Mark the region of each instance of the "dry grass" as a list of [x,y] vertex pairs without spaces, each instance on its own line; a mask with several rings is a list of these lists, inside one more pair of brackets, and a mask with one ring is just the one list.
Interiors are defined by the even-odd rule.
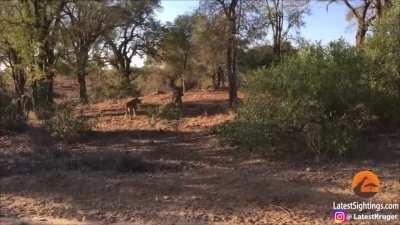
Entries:
[[[252,224],[288,225],[305,224],[333,224],[329,216],[333,202],[362,201],[351,192],[351,180],[354,173],[362,169],[374,170],[380,177],[383,185],[381,191],[370,201],[377,202],[395,202],[399,200],[399,181],[400,167],[398,163],[362,161],[333,164],[315,164],[304,162],[293,162],[273,161],[257,157],[243,157],[235,155],[232,147],[220,145],[209,129],[232,119],[234,115],[227,109],[227,92],[212,92],[195,91],[184,94],[185,109],[177,127],[174,121],[161,120],[156,127],[151,125],[145,110],[140,110],[138,116],[132,120],[123,118],[123,106],[126,99],[112,100],[78,107],[75,112],[92,120],[93,132],[78,142],[66,144],[54,141],[46,134],[34,127],[24,134],[6,134],[0,138],[0,225],[22,224],[39,225],[105,225],[112,224],[201,225],[216,224],[221,225]],[[166,94],[145,96],[143,108],[160,106],[168,103],[170,96]],[[400,224],[400,222],[382,223],[376,221],[352,222],[347,224]],[[399,142],[397,137],[390,140]]]

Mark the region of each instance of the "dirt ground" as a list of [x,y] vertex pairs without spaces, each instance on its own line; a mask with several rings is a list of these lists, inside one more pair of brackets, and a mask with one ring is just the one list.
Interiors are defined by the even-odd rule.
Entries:
[[[105,225],[109,224],[202,225],[266,224],[275,225],[320,224],[332,224],[330,217],[333,202],[365,201],[354,195],[351,189],[351,180],[355,173],[364,168],[378,173],[382,183],[381,192],[367,201],[383,203],[400,203],[400,169],[399,156],[390,160],[360,160],[351,162],[319,164],[305,161],[273,160],[255,156],[244,156],[235,154],[235,147],[228,144],[221,144],[213,133],[213,127],[233,118],[233,114],[227,109],[227,92],[195,91],[186,93],[184,98],[185,110],[181,121],[158,121],[155,125],[142,109],[133,120],[124,119],[123,104],[127,99],[108,101],[78,108],[77,112],[91,121],[94,131],[82,140],[71,143],[61,143],[51,139],[44,131],[34,126],[21,134],[7,134],[0,137],[0,225]],[[104,169],[111,158],[123,158],[125,163],[137,166],[126,171],[101,169],[73,169],[73,166],[56,168],[48,165],[65,161],[64,153],[72,163],[75,156],[103,160]],[[389,149],[397,154],[400,147],[400,134],[393,134],[375,146],[382,154]],[[143,108],[164,104],[170,100],[167,94],[144,96]],[[398,220],[389,222],[367,221],[351,221],[346,224],[400,224]],[[64,152],[59,156],[46,154],[46,151]]]

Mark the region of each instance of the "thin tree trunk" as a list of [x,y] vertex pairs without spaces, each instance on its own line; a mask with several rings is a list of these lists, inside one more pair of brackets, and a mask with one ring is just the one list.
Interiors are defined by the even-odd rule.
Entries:
[[130,85],[130,80],[131,82],[130,75],[130,71],[125,69],[122,70],[124,71],[120,71],[122,75],[121,83],[121,87],[127,87],[125,86]]
[[15,92],[17,95],[18,96],[24,95],[25,91],[25,85],[26,81],[25,76],[26,78],[25,73],[22,69],[19,69],[16,71],[12,73],[16,73],[13,76],[14,80],[14,84]]
[[80,101],[81,103],[86,104],[88,103],[87,89],[86,84],[86,76],[87,74],[86,69],[88,58],[88,51],[84,50],[80,52],[78,57],[76,58],[78,59],[77,64],[78,62],[77,69],[77,76],[79,85]]
[[220,89],[223,85],[223,71],[221,67],[218,67],[217,72],[217,89]]
[[364,23],[359,22],[359,24],[356,36],[356,45],[358,48],[362,48],[365,41],[365,37],[368,30],[368,25],[367,25]]
[[185,93],[186,92],[186,88],[185,79],[183,75],[181,79],[182,88],[182,92]]
[[42,45],[40,45],[39,52],[39,61],[38,65],[42,70],[43,75],[46,81],[44,82],[39,83],[41,84],[45,84],[46,93],[43,93],[46,95],[46,99],[47,103],[45,104],[52,104],[54,101],[54,96],[53,81],[55,73],[52,68],[54,68],[54,64],[55,60],[54,51],[51,47],[49,42],[44,40],[46,38],[43,38],[39,39],[44,41],[42,41],[41,41]]
[[237,86],[236,69],[235,64],[234,66],[236,59],[235,46],[235,42],[236,24],[235,19],[230,19],[230,28],[230,33],[228,41],[227,52],[227,71],[229,86],[229,106],[233,106],[237,100]]
[[84,71],[79,71],[78,74],[78,78],[80,94],[80,102],[84,104],[87,104],[88,102],[87,92],[86,85],[86,78],[85,80],[86,75]]
[[217,90],[218,88],[218,77],[217,77],[218,75],[216,70],[213,70],[212,75],[212,82],[214,90]]
[[21,67],[22,62],[21,58],[17,55],[17,53],[14,49],[10,48],[9,51],[9,57],[11,68],[11,72],[13,79],[14,83],[14,87],[16,95],[19,96],[23,95],[25,91],[26,75],[25,70]]

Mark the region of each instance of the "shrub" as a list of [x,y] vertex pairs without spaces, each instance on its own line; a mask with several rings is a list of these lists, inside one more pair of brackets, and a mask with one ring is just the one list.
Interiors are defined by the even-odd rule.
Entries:
[[367,40],[366,47],[366,52],[371,59],[372,68],[371,69],[371,78],[373,90],[374,100],[371,104],[371,111],[380,117],[385,122],[388,124],[400,124],[400,115],[398,112],[400,105],[400,69],[399,65],[400,59],[400,1],[393,1],[393,6],[389,8],[379,20],[378,19],[373,28],[373,36]]
[[147,114],[149,117],[149,122],[152,127],[156,127],[159,122],[164,119],[164,120],[168,120],[168,122],[173,122],[174,126],[175,124],[175,129],[179,129],[180,119],[182,116],[182,110],[174,104],[170,103],[171,104],[164,105],[157,107],[150,107],[146,109]]
[[173,120],[178,120],[180,119],[182,115],[181,115],[182,113],[180,108],[173,104],[166,104],[168,105],[161,106],[159,109],[158,117],[162,119]]
[[27,126],[27,124],[25,120],[20,117],[16,117],[15,114],[16,114],[15,107],[11,106],[12,107],[8,106],[4,109],[0,109],[0,114],[2,114],[1,118],[0,119],[0,128],[4,128],[5,130],[19,132],[23,132]]
[[[316,44],[306,44],[294,55],[283,59],[280,63],[268,68],[256,71],[247,88],[249,97],[238,110],[236,119],[233,123],[222,129],[223,134],[235,139],[243,146],[255,150],[260,149],[264,151],[283,135],[288,133],[303,137],[304,142],[309,147],[307,152],[315,155],[338,156],[346,155],[355,145],[360,130],[368,120],[368,116],[361,116],[361,112],[357,107],[364,108],[370,97],[370,92],[368,80],[368,61],[360,51],[340,40],[331,43],[326,47]],[[365,121],[358,121],[354,115],[356,114]]]
[[153,107],[146,110],[150,118],[155,119],[177,120],[181,119],[182,113],[181,109],[173,104],[166,104],[168,105],[164,105],[154,108]]
[[92,99],[97,100],[101,100],[115,98],[119,98],[137,96],[139,95],[139,91],[134,82],[135,81],[130,81],[126,80],[119,74],[115,71],[111,70],[110,71],[106,71],[98,75],[93,82],[92,88],[90,91]]
[[17,103],[13,101],[12,100],[7,94],[0,89],[0,128],[3,128],[10,131],[23,131],[26,127],[27,126],[26,122],[22,117],[17,107]]
[[40,107],[35,106],[34,111],[37,118],[42,121],[46,121],[53,117],[55,113],[56,107],[55,109],[55,105],[51,104],[52,105],[42,106],[38,106]]
[[71,141],[76,139],[89,130],[89,125],[88,127],[87,121],[74,115],[72,103],[65,103],[57,106],[55,110],[54,114],[50,119],[45,121],[46,128],[50,131],[52,136],[68,141]]

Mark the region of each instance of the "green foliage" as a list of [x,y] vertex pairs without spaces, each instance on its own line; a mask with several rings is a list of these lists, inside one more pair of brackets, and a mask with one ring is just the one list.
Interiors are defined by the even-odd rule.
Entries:
[[[223,67],[226,57],[225,49],[227,37],[226,36],[226,32],[222,31],[221,27],[225,26],[226,20],[222,15],[218,16],[215,18],[211,18],[205,15],[198,15],[195,20],[193,34],[193,39],[195,51],[194,50],[195,55],[194,55],[196,64],[197,64],[195,69],[199,75],[203,75],[203,82],[201,82],[203,86],[207,87],[206,82],[208,77],[208,81],[216,73],[219,67]],[[208,84],[211,85],[211,82]]]
[[173,104],[169,104],[161,106],[154,108],[150,108],[146,110],[148,112],[147,113],[152,120],[154,120],[152,123],[159,119],[174,120],[178,120],[181,118],[182,114],[182,112],[180,108]]
[[43,79],[39,79],[41,80],[36,80],[33,82],[32,89],[33,95],[32,95],[35,106],[35,110],[41,111],[42,110],[46,110],[52,107],[52,99],[49,98],[49,94],[53,88],[53,83],[51,80]]
[[[377,65],[375,72],[378,84],[381,81],[382,88],[390,88],[390,83],[395,86],[393,87],[397,93],[395,94],[399,94],[400,90],[399,82],[400,78],[400,66],[399,68],[400,55],[400,1],[393,1],[393,6],[389,8],[384,14],[375,24],[373,28],[373,36],[367,40],[366,49],[373,60],[373,64]],[[380,79],[387,79],[383,81]]]
[[166,84],[175,83],[179,80],[180,82],[190,80],[189,76],[193,76],[194,57],[192,37],[193,33],[193,27],[194,17],[189,15],[184,15],[176,18],[173,24],[169,22],[163,32],[163,37],[157,50],[157,54],[147,62],[152,66],[147,68],[154,68],[153,74],[157,73],[162,76],[162,81],[166,80]]
[[[11,75],[11,71],[9,69],[5,69],[7,70],[0,71],[0,92],[12,93],[13,90],[14,92],[14,83],[13,79]],[[2,93],[3,95],[6,93]]]
[[154,65],[146,65],[138,72],[140,73],[138,76],[135,80],[139,90],[142,92],[140,93],[147,94],[157,92],[165,92],[169,91],[169,87],[168,87],[165,74],[161,73],[164,72],[156,66]]
[[156,107],[147,107],[145,110],[149,118],[149,122],[152,127],[157,127],[157,125],[160,121],[165,120],[167,120],[169,124],[171,121],[174,126],[175,124],[175,129],[179,129],[179,125],[181,121],[182,114],[182,110],[174,104],[171,103],[169,104]]
[[243,106],[239,108],[236,120],[228,129],[224,129],[228,135],[236,139],[241,144],[252,149],[262,147],[263,151],[283,134],[290,133],[303,137],[310,153],[315,155],[338,156],[346,155],[353,147],[357,140],[359,132],[370,119],[365,106],[370,98],[370,90],[368,80],[368,60],[363,56],[362,52],[340,40],[331,43],[326,47],[316,44],[304,44],[297,54],[283,59],[281,63],[266,69],[258,70],[247,88],[249,97]]
[[182,114],[182,112],[180,108],[173,104],[169,104],[162,106],[159,108],[158,115],[159,118],[170,120],[178,120],[181,118]]
[[101,100],[115,98],[119,98],[137,96],[140,94],[138,89],[134,81],[124,81],[120,74],[114,70],[107,70],[99,73],[92,81],[92,87],[90,90],[90,97],[95,100]]
[[26,128],[26,121],[22,118],[19,110],[18,110],[16,102],[12,101],[11,97],[9,96],[4,92],[3,92],[0,87],[0,128],[3,128],[7,130],[14,131],[23,131],[24,128]]
[[393,1],[393,6],[386,11],[383,17],[378,20],[373,28],[373,36],[369,39],[367,41],[365,50],[371,60],[371,84],[375,98],[371,106],[373,111],[388,123],[396,124],[400,124],[400,115],[398,112],[400,105],[400,28],[400,1]]
[[236,121],[224,124],[218,127],[218,131],[223,138],[234,141],[242,147],[241,149],[245,149],[251,151],[251,152],[255,151],[262,152],[266,148],[271,147],[273,139],[273,127],[268,123],[263,124],[252,121]]
[[62,105],[58,105],[55,110],[54,115],[50,119],[45,121],[46,128],[50,131],[52,136],[68,141],[71,141],[76,139],[89,130],[89,126],[86,120],[82,118],[77,117],[74,113],[73,106],[71,103],[63,103]]
[[[250,72],[250,71],[264,67],[268,67],[278,60],[279,58],[273,51],[273,46],[267,45],[258,46],[247,48],[244,46],[238,49],[238,65],[241,72],[246,73]],[[282,44],[281,51],[280,55],[288,55],[294,53],[295,51],[293,47],[290,42],[286,42]]]

